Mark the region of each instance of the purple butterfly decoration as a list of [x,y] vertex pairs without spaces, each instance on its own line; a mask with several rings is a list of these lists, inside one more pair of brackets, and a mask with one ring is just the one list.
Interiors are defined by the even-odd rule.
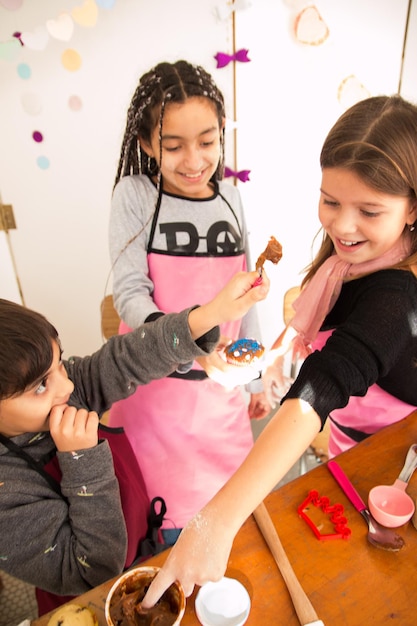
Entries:
[[225,53],[219,52],[214,56],[217,62],[217,68],[222,68],[228,65],[232,61],[236,61],[245,63],[250,61],[248,54],[249,50],[245,49],[240,49],[235,53],[231,55]]
[[250,170],[247,170],[235,171],[230,168],[226,166],[224,172],[224,176],[225,178],[230,177],[234,177],[239,179],[242,183],[246,182],[250,180],[249,178]]

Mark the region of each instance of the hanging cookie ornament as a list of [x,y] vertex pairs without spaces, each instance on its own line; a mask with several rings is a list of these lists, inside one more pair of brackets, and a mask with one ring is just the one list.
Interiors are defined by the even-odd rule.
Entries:
[[225,20],[229,18],[231,14],[237,11],[241,11],[246,9],[251,6],[250,0],[234,0],[234,2],[225,2],[215,7],[215,12],[217,16],[220,20]]
[[344,110],[346,110],[358,102],[371,96],[370,92],[366,88],[359,80],[356,76],[352,74],[345,78],[339,85],[337,94],[338,100]]
[[329,35],[329,30],[325,22],[316,7],[313,5],[304,8],[296,16],[294,24],[294,32],[296,40],[305,45],[317,46],[323,44],[327,39]]
[[[247,63],[251,61],[248,56],[249,50],[247,49],[240,49],[231,54],[219,52],[213,57],[216,59],[218,69],[226,67],[230,62],[236,62]],[[224,178],[233,177],[243,183],[249,181],[250,170],[238,170],[225,166],[224,171]],[[234,122],[236,125],[236,120]]]

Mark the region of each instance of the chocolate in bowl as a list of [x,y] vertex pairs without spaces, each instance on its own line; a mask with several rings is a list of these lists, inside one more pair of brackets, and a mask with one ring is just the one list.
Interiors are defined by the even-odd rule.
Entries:
[[131,570],[122,575],[113,585],[106,599],[105,614],[108,626],[176,626],[180,623],[185,610],[185,596],[180,583],[175,583],[168,588],[155,606],[149,609],[141,609],[140,604],[152,580],[161,568],[155,567],[140,567]]

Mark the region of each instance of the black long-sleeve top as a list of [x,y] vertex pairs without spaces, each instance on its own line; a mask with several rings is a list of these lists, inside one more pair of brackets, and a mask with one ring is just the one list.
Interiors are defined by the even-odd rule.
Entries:
[[282,401],[291,398],[300,398],[308,402],[319,415],[323,423],[332,410],[346,406],[351,395],[364,396],[371,385],[375,383],[395,397],[407,403],[417,406],[417,278],[409,271],[387,269],[344,283],[337,302],[325,319],[321,330],[335,330],[321,351],[315,351],[306,358],[295,381]]

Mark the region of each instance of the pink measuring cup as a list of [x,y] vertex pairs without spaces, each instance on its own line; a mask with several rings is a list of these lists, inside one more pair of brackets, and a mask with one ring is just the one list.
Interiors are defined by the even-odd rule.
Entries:
[[415,510],[415,505],[414,501],[405,491],[408,485],[408,482],[417,467],[417,444],[413,444],[408,451],[404,465],[399,476],[392,485],[380,485],[372,488],[369,493],[368,500],[369,508],[372,515],[381,525],[388,527],[398,527],[409,521],[413,515]]

